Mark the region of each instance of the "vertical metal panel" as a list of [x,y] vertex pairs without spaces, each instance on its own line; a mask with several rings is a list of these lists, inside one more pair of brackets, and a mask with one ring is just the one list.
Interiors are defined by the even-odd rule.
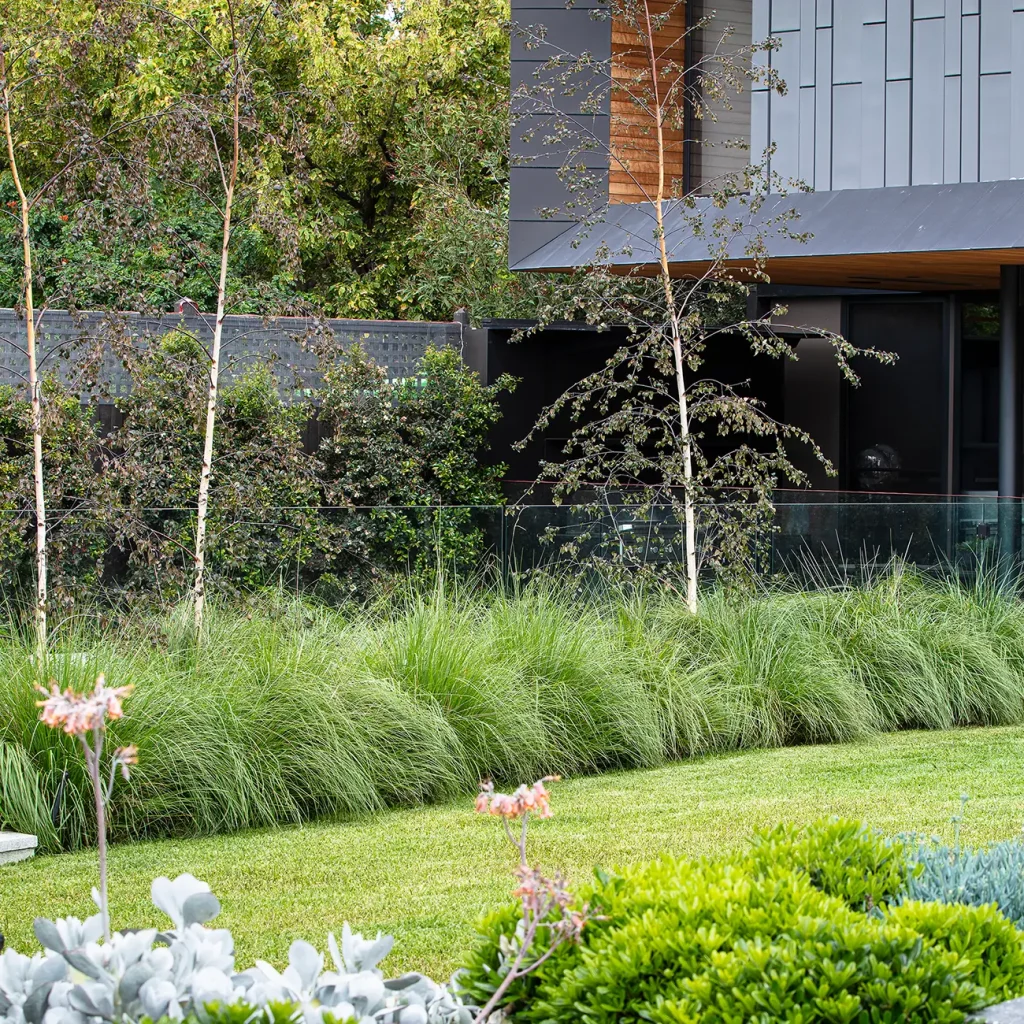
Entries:
[[962,0],[962,15],[972,15],[980,13],[980,0]]
[[771,0],[753,0],[753,9],[752,20],[754,41],[762,41],[769,36],[771,23]]
[[860,153],[862,114],[862,84],[844,84],[833,87],[832,188],[836,190],[859,188],[861,183],[860,171],[861,167]]
[[815,0],[802,0],[800,27],[800,39],[801,53],[800,64],[800,86],[812,86],[816,84],[815,77],[815,48],[816,40],[815,17]]
[[862,99],[861,188],[883,187],[885,183],[885,43],[886,28],[884,24],[866,24],[863,30],[863,82]]
[[1015,11],[1013,15],[1012,32],[1012,62],[1010,120],[1007,125],[1007,131],[1010,136],[1010,176],[1017,178],[1024,177],[1024,11]]
[[861,81],[862,40],[863,26],[859,0],[834,0],[833,15],[834,19],[833,74],[832,80],[834,84],[857,83]]
[[771,0],[770,29],[772,33],[794,31],[799,30],[800,26],[801,0]]
[[886,18],[886,0],[861,0],[861,16],[864,24],[879,23],[885,22]]
[[1012,0],[981,0],[981,74],[988,74],[1009,72],[1011,67]]
[[[770,0],[753,0],[752,25],[752,43],[762,43],[770,36],[770,24],[771,4]],[[764,51],[754,53],[753,60],[754,68],[762,68],[767,67],[770,55]]]
[[980,80],[980,134],[979,177],[981,181],[1002,180],[1010,178],[1010,108],[1011,76],[1007,74],[995,75],[983,75]]
[[945,75],[959,75],[962,69],[961,64],[961,0],[945,0]]
[[815,152],[815,189],[820,190],[828,190],[832,188],[832,162],[831,155],[832,117],[832,90],[831,86],[832,72],[832,28],[817,29],[816,57]]
[[833,21],[833,5],[832,0],[817,0],[816,28],[832,27]]
[[753,164],[760,164],[768,144],[769,114],[769,94],[765,91],[757,91],[751,95],[751,146],[750,159]]
[[913,0],[913,17],[916,19],[921,19],[942,17],[944,13],[944,0]]
[[[816,89],[812,87],[800,88],[800,110],[799,114],[800,124],[800,147],[798,173],[801,180],[811,187],[815,187],[815,117]],[[823,94],[828,95],[827,88]]]
[[943,181],[947,183],[956,183],[960,181],[961,163],[961,82],[959,76],[947,76],[945,80],[943,152],[944,156]]
[[800,129],[800,90],[797,84],[800,78],[800,55],[799,32],[786,32],[776,34],[782,45],[772,53],[772,64],[789,88],[785,95],[771,95],[770,100],[770,128],[771,142],[777,147],[772,163],[772,170],[787,179],[799,177]]
[[909,78],[911,74],[911,0],[888,0],[886,50],[886,75],[889,80]]
[[962,68],[961,91],[961,181],[968,182],[977,181],[979,173],[979,114],[980,92],[979,64],[980,34],[979,17],[976,15],[962,18]]
[[914,21],[913,32],[913,50],[911,184],[933,184],[942,182],[944,161],[943,144],[944,118],[943,114],[944,92],[943,70],[944,28],[942,19]]
[[911,114],[911,85],[909,80],[902,80],[886,84],[886,149],[885,186],[905,186],[910,184],[910,136]]

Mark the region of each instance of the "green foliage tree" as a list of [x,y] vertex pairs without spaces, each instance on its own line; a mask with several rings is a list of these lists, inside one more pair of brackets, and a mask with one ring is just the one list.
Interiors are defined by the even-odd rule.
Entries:
[[485,541],[481,510],[502,504],[501,478],[507,467],[486,461],[486,434],[500,416],[498,396],[514,387],[516,381],[505,374],[492,385],[483,385],[452,347],[427,351],[416,377],[393,380],[358,348],[350,351],[325,374],[318,415],[328,432],[318,450],[326,506],[369,510],[354,519],[363,548],[349,547],[371,567],[395,570],[411,567],[427,569],[440,558],[464,565],[476,564]]
[[[401,3],[291,0],[268,8],[246,57],[254,71],[244,119],[261,129],[255,164],[245,185],[258,200],[258,209],[234,238],[230,273],[238,284],[231,311],[264,311],[268,306],[311,305],[335,316],[448,319],[456,306],[468,305],[475,316],[529,314],[534,286],[507,273],[504,241],[508,175],[508,0],[405,0]],[[110,307],[130,283],[137,308],[166,307],[178,294],[190,295],[203,309],[215,307],[216,281],[207,270],[220,248],[219,219],[197,193],[217,184],[206,161],[194,159],[188,173],[165,174],[170,159],[181,168],[209,143],[190,130],[161,135],[161,123],[182,123],[166,116],[196,92],[196,69],[206,57],[203,41],[220,46],[214,10],[199,0],[176,0],[160,5],[114,0],[64,0],[59,17],[67,30],[66,69],[80,98],[77,108],[92,137],[107,139],[125,174],[148,177],[131,202],[115,197],[108,179],[100,196],[94,180],[80,182],[78,194],[52,200],[38,211],[46,229],[40,240],[47,263],[39,285],[47,297],[73,276],[91,308]],[[42,91],[25,97],[35,118],[45,124],[53,101]],[[0,264],[0,286],[7,295],[16,279],[6,256]],[[31,171],[48,172],[47,146],[33,151]],[[110,138],[111,125],[134,124],[132,135]]]

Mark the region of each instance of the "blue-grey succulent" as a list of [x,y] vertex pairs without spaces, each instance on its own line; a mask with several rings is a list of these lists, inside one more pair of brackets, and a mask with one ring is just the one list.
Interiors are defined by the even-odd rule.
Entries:
[[326,970],[324,957],[309,943],[297,941],[290,947],[288,965],[282,972],[262,960],[246,971],[236,973],[233,941],[230,931],[206,927],[221,908],[206,884],[187,874],[173,880],[157,878],[151,889],[153,904],[171,919],[173,927],[163,932],[155,928],[114,934],[109,942],[101,943],[102,921],[99,914],[87,919],[35,920],[34,932],[45,952],[29,958],[9,949],[0,956],[0,1024],[131,1024],[142,1019],[178,1020],[191,1016],[210,1023],[212,1007],[240,1004],[253,1022],[269,1016],[265,1011],[269,1005],[289,1004],[305,1024],[323,1024],[325,1012],[337,1020],[371,1024],[471,1024],[473,1013],[450,990],[417,973],[386,981],[378,965],[394,945],[390,935],[367,940],[344,925],[340,949],[333,934],[327,938],[331,964]]

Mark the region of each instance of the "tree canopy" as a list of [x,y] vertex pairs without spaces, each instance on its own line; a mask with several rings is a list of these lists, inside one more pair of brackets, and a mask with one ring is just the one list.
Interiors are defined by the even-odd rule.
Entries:
[[[246,154],[240,181],[243,207],[233,243],[234,312],[282,312],[306,307],[340,317],[449,319],[455,307],[467,305],[475,317],[529,315],[537,287],[507,272],[505,243],[508,181],[508,0],[233,0],[259,28],[249,39]],[[40,291],[50,304],[165,309],[181,294],[210,309],[217,290],[208,268],[219,247],[220,216],[204,196],[204,179],[217,173],[210,148],[187,115],[191,105],[210,103],[203,123],[210,126],[223,69],[218,63],[226,0],[65,0],[56,8],[39,0],[10,0],[4,20],[4,41],[12,53],[27,52],[28,73],[14,95],[20,162],[33,189],[52,181],[32,213]],[[18,289],[17,224],[5,221],[0,263],[0,304],[14,304]],[[0,202],[14,197],[10,178],[0,178]]]

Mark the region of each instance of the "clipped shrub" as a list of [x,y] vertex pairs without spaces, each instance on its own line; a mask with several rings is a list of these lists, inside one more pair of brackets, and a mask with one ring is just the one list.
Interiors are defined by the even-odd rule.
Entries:
[[969,964],[972,979],[983,987],[992,1001],[1008,1001],[1024,994],[1024,950],[1021,931],[1003,915],[995,904],[968,907],[936,902],[923,902],[911,900],[889,909],[886,916],[889,921],[917,932],[929,943],[947,950]]
[[[905,881],[908,866],[899,843],[889,843],[865,826],[842,821],[819,823],[803,831],[783,827],[759,837],[750,853],[717,861],[668,859],[599,875],[578,898],[597,916],[585,926],[581,945],[564,948],[510,988],[504,1008],[510,1020],[548,1024],[605,1024],[647,1021],[656,1024],[730,1024],[740,1021],[963,1021],[970,1012],[1024,991],[1024,955],[1018,930],[992,907],[973,910],[957,921],[956,908],[915,903],[893,905]],[[503,975],[508,944],[518,922],[513,907],[486,917],[459,981],[465,999],[479,1003],[494,992]]]
[[911,900],[982,907],[992,904],[1019,927],[1024,928],[1024,842],[1013,840],[995,844],[985,849],[976,850],[939,844],[921,845],[911,852],[913,867],[907,882],[907,898]]
[[818,821],[804,828],[788,824],[782,824],[755,837],[752,855],[753,862],[767,870],[775,866],[784,866],[805,874],[814,886],[829,895],[838,897],[851,908],[864,911],[889,903],[898,898],[906,886],[909,869],[903,842],[891,839],[862,823],[848,820]]

